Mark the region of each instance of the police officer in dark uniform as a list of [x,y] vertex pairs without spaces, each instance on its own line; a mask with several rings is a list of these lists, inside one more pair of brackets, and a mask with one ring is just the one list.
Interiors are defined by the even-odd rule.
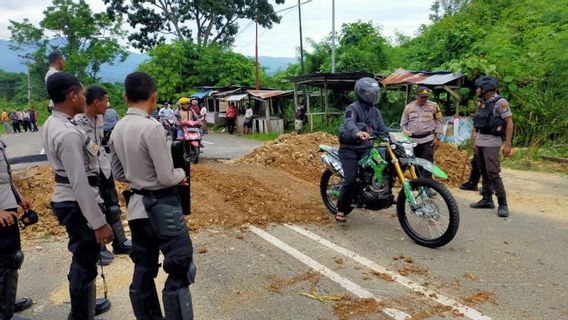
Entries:
[[479,106],[473,120],[474,128],[474,138],[476,150],[476,157],[482,177],[482,199],[479,201],[469,206],[475,209],[479,209],[486,208],[491,209],[495,208],[492,197],[494,191],[498,201],[498,217],[508,217],[509,215],[505,189],[500,173],[500,161],[499,154],[504,136],[503,155],[506,157],[510,156],[513,127],[512,115],[508,101],[497,94],[498,82],[494,77],[487,76],[483,76],[476,81],[476,93],[482,102]]
[[196,270],[192,257],[193,249],[188,230],[184,220],[177,186],[186,182],[186,172],[181,168],[174,169],[171,151],[168,146],[164,127],[150,116],[156,107],[157,97],[157,89],[154,80],[146,73],[137,72],[127,75],[125,81],[125,97],[129,107],[127,113],[114,128],[109,143],[112,159],[113,174],[118,181],[127,181],[132,189],[131,193],[126,193],[128,218],[132,236],[133,249],[130,256],[135,264],[132,284],[130,286],[130,298],[136,319],[162,319],[162,314],[154,280],[160,267],[158,260],[160,250],[164,256],[163,267],[168,276],[162,294],[165,318],[169,320],[186,320],[193,319],[193,310],[189,285],[194,282]]
[[0,140],[0,320],[7,320],[12,319],[14,312],[19,312],[31,307],[33,303],[31,299],[27,298],[16,299],[18,276],[18,271],[23,263],[24,257],[21,247],[17,210],[18,205],[25,210],[31,210],[31,202],[20,195],[13,182],[9,165],[5,151],[6,146],[2,140]]
[[99,259],[100,245],[111,243],[114,238],[111,226],[107,223],[98,189],[98,177],[99,173],[98,158],[100,147],[72,120],[75,115],[84,111],[85,99],[83,87],[78,79],[72,74],[60,72],[49,77],[47,83],[47,91],[54,104],[54,111],[42,127],[42,141],[48,160],[55,174],[55,188],[52,198],[52,208],[60,223],[65,226],[69,240],[68,248],[72,255],[72,260],[68,276],[71,307],[69,319],[80,320],[92,320],[96,314],[106,311],[110,308],[110,303],[105,297],[97,309],[95,276],[97,276],[97,263]]
[[345,215],[351,212],[352,193],[357,174],[358,166],[358,160],[368,152],[372,148],[374,143],[368,139],[374,135],[386,135],[388,131],[384,124],[380,111],[374,106],[378,104],[380,96],[380,88],[378,82],[374,79],[365,77],[358,80],[355,85],[354,90],[358,100],[346,108],[344,120],[339,132],[339,138],[340,146],[338,151],[344,173],[344,180],[341,188],[337,205],[339,210],[335,216],[336,221],[341,222],[346,222]]
[[[105,148],[99,148],[98,163],[100,169],[99,180],[99,192],[104,202],[105,212],[108,222],[113,229],[115,237],[112,244],[114,254],[129,254],[132,249],[131,241],[127,239],[125,233],[120,216],[121,212],[120,209],[118,196],[111,170],[110,155],[106,152]],[[104,88],[97,86],[89,86],[86,91],[86,103],[85,112],[75,115],[75,122],[86,132],[90,139],[100,146],[103,145],[104,134],[103,125],[103,116],[108,104],[108,95]],[[101,251],[101,257],[111,261],[114,257],[103,244]]]

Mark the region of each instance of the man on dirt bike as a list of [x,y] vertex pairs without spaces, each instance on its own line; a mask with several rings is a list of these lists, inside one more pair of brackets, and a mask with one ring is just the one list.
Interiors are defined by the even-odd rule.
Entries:
[[338,211],[335,217],[336,221],[341,222],[346,222],[345,215],[351,211],[351,198],[357,174],[359,159],[367,153],[372,148],[374,143],[368,139],[376,135],[385,135],[388,131],[384,124],[384,121],[380,112],[375,106],[379,102],[380,94],[380,90],[378,82],[371,78],[366,77],[358,80],[355,85],[354,90],[358,100],[347,107],[345,112],[344,121],[339,131],[339,155],[344,173],[344,179],[340,192],[338,202]]

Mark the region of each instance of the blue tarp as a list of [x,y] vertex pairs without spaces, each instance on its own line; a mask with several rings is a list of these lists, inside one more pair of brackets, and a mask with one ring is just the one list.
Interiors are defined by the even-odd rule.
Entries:
[[209,96],[211,90],[206,90],[208,91],[200,91],[191,95],[190,97],[192,98],[203,99],[205,97]]

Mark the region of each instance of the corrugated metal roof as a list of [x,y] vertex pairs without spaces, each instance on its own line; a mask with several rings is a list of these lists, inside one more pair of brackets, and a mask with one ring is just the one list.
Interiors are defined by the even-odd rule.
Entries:
[[247,95],[249,94],[244,93],[246,94],[240,94],[228,96],[229,97],[224,98],[224,100],[229,101],[240,101],[249,96]]
[[452,82],[464,77],[463,73],[459,72],[458,73],[444,72],[415,72],[402,69],[399,69],[393,73],[380,82],[385,86],[392,85],[410,84],[423,85],[430,85],[434,86],[439,85],[445,85]]
[[251,95],[257,97],[261,99],[268,99],[280,96],[287,95],[291,95],[293,91],[289,91],[271,90],[248,90],[247,92]]

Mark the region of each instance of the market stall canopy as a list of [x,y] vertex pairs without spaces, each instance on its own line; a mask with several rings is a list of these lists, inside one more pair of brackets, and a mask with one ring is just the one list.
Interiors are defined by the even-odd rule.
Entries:
[[291,96],[293,95],[293,91],[267,90],[249,90],[247,91],[251,96],[259,98],[264,100],[277,97],[286,96]]
[[460,72],[454,73],[447,71],[438,71],[434,72],[424,71],[410,71],[403,69],[399,69],[380,82],[385,86],[415,85],[432,86],[449,86],[460,87],[460,79],[464,78],[464,74]]
[[189,97],[193,98],[202,99],[208,96],[209,96],[212,91],[213,90],[204,90],[193,94]]

